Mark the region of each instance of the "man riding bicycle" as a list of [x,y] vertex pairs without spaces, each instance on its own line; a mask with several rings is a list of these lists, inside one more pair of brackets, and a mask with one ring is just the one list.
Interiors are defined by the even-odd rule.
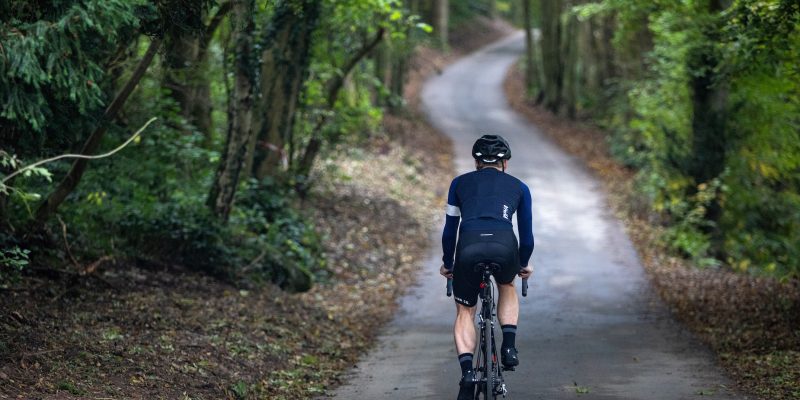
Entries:
[[[447,201],[446,220],[442,235],[443,261],[440,274],[453,280],[453,291],[457,309],[457,315],[454,328],[454,337],[462,372],[458,399],[471,399],[474,392],[473,350],[476,345],[475,315],[482,274],[473,267],[480,262],[495,262],[502,268],[493,275],[499,291],[498,316],[503,334],[501,350],[501,361],[504,366],[513,368],[519,364],[515,341],[519,304],[514,285],[515,275],[528,279],[534,269],[528,264],[534,245],[532,226],[531,196],[528,187],[518,179],[505,172],[512,153],[507,141],[498,135],[484,135],[475,142],[472,152],[477,170],[456,177],[451,183]],[[520,237],[519,244],[513,230],[511,216],[517,213],[517,225]]]

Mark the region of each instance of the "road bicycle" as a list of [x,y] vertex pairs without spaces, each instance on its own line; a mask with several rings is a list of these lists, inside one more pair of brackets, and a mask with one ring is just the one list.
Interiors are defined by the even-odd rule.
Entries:
[[[503,371],[514,371],[513,367],[503,367],[498,359],[498,352],[496,347],[494,330],[496,319],[496,310],[495,293],[491,276],[500,269],[500,265],[496,263],[485,263],[481,262],[474,266],[476,272],[481,272],[482,278],[480,285],[481,310],[478,316],[478,323],[480,335],[475,366],[476,376],[474,381],[475,391],[474,399],[484,400],[495,399],[499,396],[506,397],[507,389],[503,376]],[[528,283],[526,279],[522,279],[522,296],[527,296]],[[447,297],[452,296],[452,279],[447,280]]]

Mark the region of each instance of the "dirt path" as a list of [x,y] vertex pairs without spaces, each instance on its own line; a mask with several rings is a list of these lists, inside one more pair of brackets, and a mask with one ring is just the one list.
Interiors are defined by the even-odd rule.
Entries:
[[[505,73],[523,50],[523,37],[518,34],[482,49],[447,68],[443,74],[428,81],[422,94],[424,106],[433,124],[453,138],[458,173],[466,172],[473,166],[469,153],[472,142],[480,133],[503,133],[515,151],[508,171],[528,183],[533,192],[536,245],[533,258],[536,269],[529,296],[522,300],[518,344],[523,365],[507,377],[510,399],[684,399],[710,395],[717,399],[745,399],[729,389],[731,383],[722,375],[710,352],[674,323],[651,290],[631,244],[619,222],[611,215],[597,182],[575,161],[542,137],[536,128],[509,110],[501,88]],[[400,312],[384,332],[376,349],[365,357],[352,373],[350,384],[339,389],[335,397],[351,399],[436,399],[456,397],[458,370],[450,332],[455,306],[444,295],[444,279],[436,275],[440,256],[438,237],[430,238],[432,250],[418,283],[402,301]]]

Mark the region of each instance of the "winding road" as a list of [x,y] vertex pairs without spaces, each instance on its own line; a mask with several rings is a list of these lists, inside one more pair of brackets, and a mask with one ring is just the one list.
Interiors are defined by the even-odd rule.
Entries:
[[[533,195],[536,246],[532,259],[536,269],[527,298],[521,298],[521,313],[517,343],[522,365],[506,375],[510,399],[694,399],[710,395],[712,399],[746,399],[731,389],[731,383],[715,364],[713,355],[673,321],[650,287],[630,240],[607,206],[599,183],[576,161],[542,137],[537,128],[510,110],[501,88],[505,73],[524,50],[523,35],[517,33],[467,56],[427,82],[422,93],[425,110],[431,122],[453,139],[457,170],[460,174],[474,168],[470,152],[473,141],[482,133],[499,133],[508,139],[514,152],[507,171],[529,184]],[[439,236],[431,238],[431,253],[415,286],[401,301],[401,308],[393,321],[385,328],[375,349],[351,372],[347,384],[333,394],[341,399],[455,399],[460,372],[452,339],[452,323],[456,312],[452,299],[445,297],[445,280],[437,274],[441,255]]]

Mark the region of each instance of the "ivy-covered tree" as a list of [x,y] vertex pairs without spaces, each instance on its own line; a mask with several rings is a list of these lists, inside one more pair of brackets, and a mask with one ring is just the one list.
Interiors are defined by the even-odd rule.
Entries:
[[214,214],[223,221],[227,221],[233,206],[234,199],[248,154],[248,146],[254,136],[253,119],[257,85],[256,79],[257,69],[256,60],[254,56],[255,4],[254,0],[245,0],[234,3],[231,21],[235,44],[234,53],[234,86],[228,112],[229,124],[223,152],[208,199],[208,203]]

